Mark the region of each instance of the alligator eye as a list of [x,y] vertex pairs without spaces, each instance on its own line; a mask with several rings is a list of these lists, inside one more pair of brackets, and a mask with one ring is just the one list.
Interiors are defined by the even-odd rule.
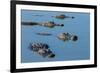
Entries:
[[76,41],[78,40],[78,37],[76,35],[72,37],[74,38],[71,40]]

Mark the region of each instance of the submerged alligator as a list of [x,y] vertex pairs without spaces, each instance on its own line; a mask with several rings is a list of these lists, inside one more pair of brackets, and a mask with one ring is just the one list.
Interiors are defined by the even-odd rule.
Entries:
[[35,34],[43,36],[51,36],[52,34],[51,33],[43,32],[37,32],[39,33],[35,33]]
[[44,43],[30,43],[29,47],[31,51],[32,51],[37,53],[43,57],[54,58],[55,57],[55,53],[54,55],[53,52],[50,50],[48,45]]

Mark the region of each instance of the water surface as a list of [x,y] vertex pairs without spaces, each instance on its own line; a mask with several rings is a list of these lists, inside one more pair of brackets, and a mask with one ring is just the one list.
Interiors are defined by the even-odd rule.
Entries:
[[[21,40],[22,38],[21,43],[21,61],[22,63],[39,62],[56,61],[64,61],[81,60],[85,60],[90,59],[90,14],[88,13],[69,12],[59,12],[47,11],[43,11],[27,10],[21,10],[21,21],[25,21],[38,22],[53,21],[58,24],[64,24],[64,27],[59,27],[49,28],[41,26],[27,26],[21,25]],[[50,46],[50,50],[55,54],[55,58],[47,58],[49,57],[44,58],[36,53],[33,53],[33,52],[29,50],[29,43],[31,43],[32,42],[41,42],[46,43]],[[64,42],[58,39],[57,36],[58,35],[64,32],[69,32],[69,33],[77,35],[79,39],[78,40],[77,42],[70,41],[66,42]],[[73,16],[76,18],[72,19],[71,18],[67,19],[67,18],[63,20],[58,19],[51,17],[54,16],[59,15],[61,14],[65,14],[67,16]],[[54,35],[51,36],[42,36],[34,34],[37,32],[48,32]],[[39,15],[41,16],[36,16]]]

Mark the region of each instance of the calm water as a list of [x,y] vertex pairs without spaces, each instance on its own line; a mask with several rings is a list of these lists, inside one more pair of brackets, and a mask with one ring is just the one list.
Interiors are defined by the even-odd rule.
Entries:
[[[41,26],[26,26],[22,25],[21,28],[22,32],[21,30],[21,40],[22,38],[21,45],[21,61],[22,63],[31,62],[37,62],[54,61],[62,61],[79,60],[85,60],[90,59],[90,30],[89,32],[90,28],[90,15],[89,13],[85,13],[69,12],[57,12],[41,11],[24,10],[22,10],[21,13],[21,21],[42,22],[49,21],[53,21],[58,24],[62,24],[63,22],[64,26],[65,27],[59,27],[49,28]],[[50,47],[50,51],[51,49],[54,54],[55,54],[55,58],[47,58],[49,57],[44,58],[40,55],[36,54],[38,53],[32,53],[34,52],[30,51],[28,47],[29,47],[29,43],[33,42],[40,42],[47,43]],[[79,41],[74,42],[72,41],[64,42],[58,39],[57,36],[58,35],[64,32],[69,32],[69,33],[77,35],[79,39],[77,40]],[[61,14],[65,14],[67,16],[73,16],[76,18],[72,19],[70,18],[62,20],[51,17],[52,16],[59,15]],[[37,32],[48,32],[54,35],[51,36],[42,36],[34,34]]]

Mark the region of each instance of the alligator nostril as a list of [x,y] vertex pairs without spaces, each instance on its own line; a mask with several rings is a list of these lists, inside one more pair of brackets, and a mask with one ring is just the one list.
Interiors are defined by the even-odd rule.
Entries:
[[78,39],[77,35],[76,37],[75,35],[72,40],[75,41],[79,40]]
[[64,24],[61,24],[61,26],[64,26]]
[[47,57],[52,58],[56,57],[55,56],[55,54],[51,54]]

